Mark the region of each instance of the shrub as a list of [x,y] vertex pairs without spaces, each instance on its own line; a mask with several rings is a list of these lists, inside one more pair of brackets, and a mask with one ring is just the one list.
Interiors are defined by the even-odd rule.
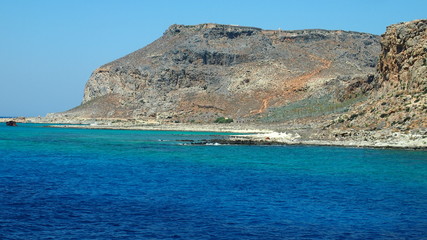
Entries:
[[213,122],[216,123],[229,123],[233,122],[233,119],[230,118],[220,117],[218,118]]

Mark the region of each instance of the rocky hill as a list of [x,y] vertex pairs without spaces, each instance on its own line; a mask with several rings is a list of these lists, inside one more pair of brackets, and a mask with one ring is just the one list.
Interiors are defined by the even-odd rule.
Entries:
[[[238,122],[257,122],[272,123],[301,118],[316,118],[325,114],[345,112],[352,106],[366,99],[366,93],[376,87],[379,82],[374,81],[380,48],[380,37],[375,35],[355,32],[318,30],[283,31],[279,30],[263,30],[258,28],[215,24],[202,24],[193,26],[173,25],[167,29],[163,36],[147,46],[124,57],[102,66],[95,70],[85,86],[83,104],[60,115],[66,117],[99,118],[156,119],[160,121],[199,122],[211,122],[218,117],[229,117]],[[398,69],[383,53],[380,69]],[[387,75],[391,82],[395,82],[395,75]],[[408,49],[396,49],[401,54],[406,53]],[[409,89],[416,83],[411,82]]]
[[370,98],[362,104],[357,106],[350,112],[341,116],[335,120],[332,126],[343,128],[374,130],[390,129],[396,132],[421,131],[421,133],[426,134],[427,126],[427,20],[417,20],[410,22],[402,23],[389,26],[386,31],[382,36],[381,41],[382,50],[381,50],[378,68],[379,75],[378,80],[378,90],[372,92]]

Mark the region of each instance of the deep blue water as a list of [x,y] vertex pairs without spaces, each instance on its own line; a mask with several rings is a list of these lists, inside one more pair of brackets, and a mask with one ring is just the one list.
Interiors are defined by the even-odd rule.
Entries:
[[187,145],[175,140],[211,138],[213,133],[197,133],[146,131],[96,130],[43,128],[39,125],[21,125],[17,127],[0,126],[0,239],[427,239],[427,151],[416,151],[299,146],[201,146]]

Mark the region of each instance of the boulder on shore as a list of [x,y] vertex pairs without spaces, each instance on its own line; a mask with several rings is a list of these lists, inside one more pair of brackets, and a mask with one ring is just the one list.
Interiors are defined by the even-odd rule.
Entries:
[[14,121],[7,121],[6,124],[8,126],[17,126],[17,123]]

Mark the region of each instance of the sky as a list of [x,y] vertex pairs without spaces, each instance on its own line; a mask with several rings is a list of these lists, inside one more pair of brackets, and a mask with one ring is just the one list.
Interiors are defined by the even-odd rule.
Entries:
[[172,24],[181,24],[192,25],[206,23],[232,24],[270,29],[294,30],[301,29],[321,29],[354,31],[371,33],[380,35],[385,32],[386,26],[401,22],[427,18],[427,0],[360,0],[354,1],[346,0],[332,1],[310,0],[289,1],[283,0],[218,0],[214,1],[186,0],[114,0],[0,0],[0,116],[44,116],[48,113],[65,111],[81,104],[85,84],[93,71],[100,66],[137,50],[143,47],[162,36],[163,32]]

